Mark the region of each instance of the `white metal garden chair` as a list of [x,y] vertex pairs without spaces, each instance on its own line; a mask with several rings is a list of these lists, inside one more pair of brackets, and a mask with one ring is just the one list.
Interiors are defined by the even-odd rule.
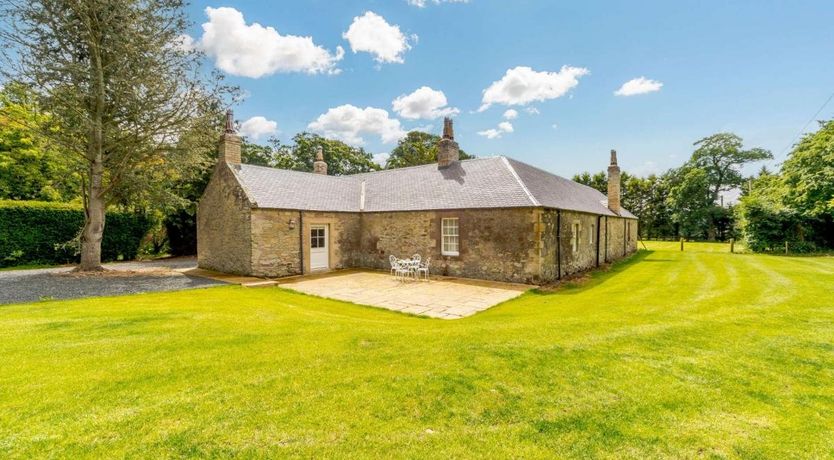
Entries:
[[425,277],[426,280],[429,280],[429,274],[431,258],[430,256],[426,258],[425,262],[419,263],[417,270],[417,275]]
[[392,275],[396,275],[396,270],[398,265],[398,261],[396,257],[394,255],[390,255],[389,257],[390,267],[390,274]]
[[399,280],[404,280],[411,275],[411,271],[409,266],[407,265],[406,261],[397,259],[395,256],[391,255],[389,258],[391,265],[391,273]]

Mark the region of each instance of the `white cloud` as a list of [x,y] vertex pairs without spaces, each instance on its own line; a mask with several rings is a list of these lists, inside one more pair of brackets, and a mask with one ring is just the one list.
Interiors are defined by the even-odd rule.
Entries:
[[507,120],[512,120],[517,118],[518,117],[518,113],[519,112],[514,109],[509,109],[504,112],[503,117]]
[[508,133],[512,133],[514,130],[513,125],[509,122],[505,121],[499,123],[497,128],[494,128],[478,132],[477,134],[488,138],[489,139],[501,138],[503,134]]
[[618,96],[630,96],[644,94],[659,91],[663,85],[663,83],[655,80],[647,79],[644,77],[639,77],[625,82],[614,94]]
[[550,126],[554,129],[558,129],[558,124],[555,123]]
[[425,7],[430,3],[437,5],[441,3],[468,3],[470,0],[407,0],[407,4],[421,8]]
[[447,98],[443,92],[426,86],[422,86],[410,94],[406,95],[404,94],[398,97],[392,102],[393,110],[403,117],[409,119],[433,119],[445,116],[450,116],[458,114],[459,109],[447,106]]
[[222,70],[233,75],[257,78],[276,73],[301,72],[312,74],[324,73],[333,74],[340,73],[335,64],[344,56],[344,50],[338,46],[335,53],[315,44],[311,37],[282,35],[272,27],[265,27],[257,23],[247,25],[241,12],[229,7],[214,8],[208,7],[204,10],[210,21],[202,24],[203,34],[197,45],[215,60],[215,65]]
[[[355,16],[347,31],[343,33],[343,38],[348,41],[353,52],[367,52],[373,55],[375,60],[380,63],[404,63],[403,54],[410,49],[409,39],[400,30],[399,26],[390,24],[382,17],[368,10],[363,16]],[[416,40],[417,36],[411,36],[412,40]]]
[[240,133],[244,136],[254,139],[259,139],[261,136],[277,134],[278,130],[276,121],[269,120],[262,116],[254,116],[243,122],[240,127]]
[[501,79],[492,83],[488,88],[483,91],[482,104],[478,111],[484,111],[494,104],[513,105],[525,105],[531,102],[537,102],[557,98],[564,95],[571,89],[577,86],[579,82],[579,78],[589,73],[587,68],[564,66],[558,72],[536,71],[529,67],[520,66],[508,70]]
[[526,112],[532,115],[536,115],[540,114],[540,111],[535,107],[528,107],[523,110]]
[[184,34],[180,34],[174,41],[174,47],[182,51],[190,51],[196,48],[194,39],[190,35]]
[[405,136],[405,132],[402,128],[399,120],[390,118],[387,110],[371,107],[361,108],[348,104],[330,109],[308,125],[308,129],[328,137],[338,139],[352,145],[362,145],[365,141],[361,135],[365,133],[378,135],[383,143],[392,143]]
[[383,167],[385,167],[385,166],[387,162],[390,157],[390,153],[385,152],[381,153],[374,154],[372,158],[374,162]]

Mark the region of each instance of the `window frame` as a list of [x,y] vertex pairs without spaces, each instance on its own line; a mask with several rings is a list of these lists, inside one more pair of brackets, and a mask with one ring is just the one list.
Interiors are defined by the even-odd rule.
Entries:
[[572,224],[571,231],[572,229],[572,252],[578,252],[580,244],[581,238],[581,221],[575,220]]
[[[441,255],[444,256],[456,257],[460,255],[460,225],[458,217],[443,217],[440,224],[441,244]],[[454,229],[454,233],[447,233],[447,229]],[[452,223],[455,225],[446,225]],[[447,244],[449,245],[449,249],[447,249]],[[452,250],[452,246],[454,246],[454,250]]]
[[591,224],[590,229],[589,244],[592,245],[595,243],[595,238],[596,224]]
[[310,230],[310,245],[311,249],[318,249],[327,247],[325,242],[326,236],[326,230],[322,227],[312,227]]

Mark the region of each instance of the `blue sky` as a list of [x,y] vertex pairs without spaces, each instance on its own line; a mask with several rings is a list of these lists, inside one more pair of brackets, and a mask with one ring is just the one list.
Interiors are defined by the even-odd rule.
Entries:
[[[834,91],[834,9],[832,1],[619,1],[603,2],[460,0],[456,1],[413,0],[311,1],[263,1],[193,2],[188,11],[194,23],[189,35],[208,53],[207,66],[219,68],[248,95],[235,109],[236,118],[244,122],[258,116],[245,130],[264,141],[273,127],[284,142],[301,130],[314,130],[361,145],[374,155],[391,151],[400,133],[422,127],[439,134],[444,114],[454,114],[457,139],[463,149],[480,156],[503,154],[566,176],[585,170],[600,171],[607,165],[609,149],[617,148],[623,169],[643,174],[677,166],[691,154],[693,141],[718,131],[732,131],[743,137],[747,146],[771,149],[779,161],[799,131]],[[642,94],[614,95],[624,83],[643,76]],[[816,118],[834,118],[833,101]]]

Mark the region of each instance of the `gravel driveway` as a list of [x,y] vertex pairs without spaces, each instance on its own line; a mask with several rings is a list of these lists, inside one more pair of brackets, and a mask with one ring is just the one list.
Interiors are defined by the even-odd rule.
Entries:
[[27,302],[51,299],[64,299],[129,294],[145,292],[178,290],[205,287],[226,284],[219,281],[185,275],[175,270],[192,268],[196,267],[196,257],[180,257],[170,259],[142,262],[127,262],[104,264],[113,272],[102,276],[78,275],[71,273],[72,267],[23,270],[0,271],[0,304]]

